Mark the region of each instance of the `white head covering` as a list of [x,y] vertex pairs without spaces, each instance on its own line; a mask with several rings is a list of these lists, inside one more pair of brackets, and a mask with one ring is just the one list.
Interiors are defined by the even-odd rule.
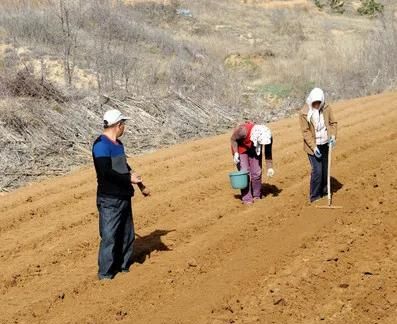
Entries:
[[314,88],[310,93],[308,97],[307,98],[306,102],[309,108],[307,119],[309,123],[313,113],[313,108],[312,106],[313,102],[319,101],[321,102],[320,107],[321,108],[324,106],[325,102],[325,96],[323,90],[319,88]]
[[258,155],[260,155],[261,151],[261,145],[266,145],[271,143],[272,134],[270,129],[266,126],[262,125],[255,125],[252,129],[250,137],[250,139],[253,143],[253,144],[256,149],[257,156]]

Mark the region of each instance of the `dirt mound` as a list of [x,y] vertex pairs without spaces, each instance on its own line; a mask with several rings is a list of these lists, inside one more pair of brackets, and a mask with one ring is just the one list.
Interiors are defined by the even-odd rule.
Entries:
[[134,264],[130,273],[118,275],[112,282],[98,282],[96,278],[98,237],[97,213],[95,209],[95,178],[91,166],[69,176],[32,185],[2,197],[0,201],[0,323],[115,323],[314,323],[321,320],[326,323],[394,323],[397,316],[397,227],[395,202],[397,197],[397,109],[397,94],[393,93],[341,103],[335,106],[340,129],[333,170],[335,194],[335,203],[344,207],[340,210],[320,210],[307,205],[308,161],[303,152],[297,117],[271,124],[275,138],[275,165],[277,176],[264,185],[265,199],[250,207],[243,207],[228,185],[227,172],[233,169],[227,135],[192,142],[132,159],[133,166],[143,173],[154,194],[150,199],[135,197],[134,208],[137,237],[136,253],[141,263]]

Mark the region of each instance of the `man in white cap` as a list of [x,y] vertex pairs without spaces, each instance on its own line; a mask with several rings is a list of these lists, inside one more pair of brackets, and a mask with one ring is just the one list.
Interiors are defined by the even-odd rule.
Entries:
[[305,105],[300,112],[299,116],[300,122],[300,126],[302,131],[304,144],[304,150],[308,155],[312,170],[310,184],[310,202],[314,202],[327,195],[328,152],[329,146],[334,149],[336,142],[337,124],[330,106],[325,104],[325,98],[323,90],[319,88],[315,88],[310,92]]
[[106,112],[103,117],[104,127],[103,134],[98,137],[94,143],[92,151],[97,178],[98,185],[97,192],[97,205],[99,213],[99,228],[101,240],[99,250],[98,262],[99,268],[98,275],[99,279],[112,279],[119,272],[128,272],[132,262],[133,244],[135,235],[132,214],[132,208],[131,199],[134,194],[133,184],[138,184],[145,197],[151,193],[143,186],[141,177],[137,174],[132,172],[131,168],[128,164],[123,145],[119,138],[124,134],[125,128],[125,122],[130,119],[117,110],[113,109]]

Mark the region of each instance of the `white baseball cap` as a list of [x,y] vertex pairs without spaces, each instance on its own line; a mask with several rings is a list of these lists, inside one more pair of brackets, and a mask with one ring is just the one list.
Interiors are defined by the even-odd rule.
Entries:
[[124,116],[120,111],[116,109],[114,109],[106,111],[103,117],[105,127],[106,126],[110,126],[114,125],[123,120],[130,120],[131,118]]

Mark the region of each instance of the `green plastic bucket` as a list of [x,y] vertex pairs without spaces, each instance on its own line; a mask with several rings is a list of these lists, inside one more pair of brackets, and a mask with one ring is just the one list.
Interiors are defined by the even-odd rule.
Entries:
[[232,188],[235,189],[245,189],[248,185],[248,176],[249,172],[247,171],[237,171],[229,173],[229,176]]

